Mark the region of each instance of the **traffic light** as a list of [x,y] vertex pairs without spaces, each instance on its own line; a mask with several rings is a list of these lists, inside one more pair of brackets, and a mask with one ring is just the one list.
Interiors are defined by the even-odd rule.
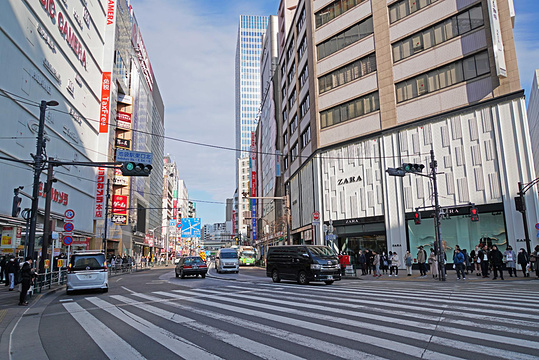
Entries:
[[14,189],[14,195],[12,209],[12,217],[18,217],[20,213],[21,209],[20,205],[21,205],[22,198],[18,196],[19,194],[19,188],[15,188],[17,189]]
[[425,167],[423,164],[417,164],[407,163],[403,163],[402,166],[402,168],[405,172],[410,173],[422,172]]
[[414,223],[417,225],[421,224],[421,215],[417,210],[414,215]]
[[385,171],[387,172],[389,176],[393,176],[404,177],[406,173],[402,168],[389,168]]
[[470,211],[471,221],[479,221],[479,217],[477,208],[474,206],[473,205]]
[[121,167],[121,171],[123,176],[149,176],[153,167],[151,165],[131,162],[124,162]]

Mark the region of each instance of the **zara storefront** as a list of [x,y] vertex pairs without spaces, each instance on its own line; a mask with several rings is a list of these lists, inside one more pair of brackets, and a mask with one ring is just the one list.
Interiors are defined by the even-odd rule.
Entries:
[[[395,251],[402,257],[408,249],[415,257],[418,246],[424,246],[428,253],[434,242],[434,202],[432,181],[426,177],[409,174],[402,178],[390,176],[385,172],[388,167],[399,167],[403,163],[425,164],[425,176],[430,162],[430,150],[434,151],[437,164],[439,200],[444,212],[441,226],[443,245],[450,263],[455,244],[469,251],[479,243],[496,244],[503,252],[508,244],[515,249],[526,248],[522,216],[515,208],[514,199],[518,191],[518,182],[529,183],[535,178],[523,93],[519,92],[393,129],[323,150],[312,158],[315,188],[313,199],[315,210],[321,209],[322,221],[315,232],[316,243],[332,245],[339,252],[357,255],[359,249],[373,249],[379,251]],[[300,170],[290,181],[293,222],[294,215],[310,211],[301,210],[309,201],[301,196],[305,183]],[[527,217],[532,249],[537,243],[535,225],[538,218],[538,201],[536,192],[530,190],[526,195]],[[471,221],[470,209],[473,204],[479,211],[479,221]],[[414,214],[417,208],[421,212],[422,220],[418,226],[414,222]],[[327,236],[333,230],[336,241],[329,241]]]

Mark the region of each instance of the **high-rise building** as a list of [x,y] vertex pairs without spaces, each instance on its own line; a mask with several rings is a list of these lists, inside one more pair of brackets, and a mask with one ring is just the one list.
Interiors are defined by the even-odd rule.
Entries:
[[530,94],[527,112],[528,119],[530,130],[530,136],[532,143],[532,147],[533,151],[535,168],[536,172],[536,177],[538,177],[537,172],[539,169],[539,69],[534,71],[533,81]]
[[[408,163],[423,164],[430,171],[432,150],[436,159],[439,199],[445,215],[441,228],[444,249],[449,256],[456,245],[469,250],[481,242],[491,245],[522,247],[526,241],[521,214],[516,211],[513,199],[518,191],[518,183],[528,184],[535,176],[523,92],[520,87],[513,35],[514,10],[511,2],[500,0],[428,0],[420,1],[328,0],[302,1],[297,2],[291,22],[286,11],[279,12],[279,27],[285,36],[279,56],[283,121],[283,176],[290,193],[293,243],[324,243],[323,225],[334,230],[331,245],[340,251],[353,253],[362,248],[396,251],[402,256],[406,248],[415,253],[418,246],[432,247],[434,238],[433,191],[431,179],[411,174],[401,177],[388,176],[386,169]],[[526,195],[528,229],[531,234],[539,215],[537,193],[530,190]],[[320,212],[322,221],[313,234],[312,219],[315,212]],[[422,211],[422,224],[415,225],[412,218],[417,210]],[[480,221],[470,221],[471,206],[479,211]],[[534,238],[526,244],[533,247],[538,241]]]

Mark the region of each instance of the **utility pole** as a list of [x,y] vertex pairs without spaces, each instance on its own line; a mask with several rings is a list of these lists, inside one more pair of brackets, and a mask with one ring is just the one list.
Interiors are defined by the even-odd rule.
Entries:
[[434,194],[435,206],[435,226],[436,234],[437,254],[439,270],[439,277],[440,281],[446,281],[445,259],[441,233],[440,210],[437,183],[437,162],[435,159],[434,150],[431,150],[430,153],[431,157],[431,161],[430,165],[432,172],[433,190]]
[[34,178],[33,185],[32,200],[29,236],[28,252],[28,256],[34,257],[35,238],[37,217],[39,198],[39,192],[40,176],[42,171],[44,139],[45,114],[47,106],[57,106],[58,102],[54,100],[48,101],[42,100],[40,104],[40,116],[37,139],[36,154],[33,156],[34,160]]
[[107,184],[105,206],[105,215],[104,222],[105,220],[104,227],[103,244],[105,255],[106,257],[107,255],[107,240],[108,220],[109,201],[110,197],[110,179],[107,178]]
[[51,227],[52,229],[50,218],[52,191],[52,185],[55,180],[53,177],[53,166],[52,158],[49,158],[47,170],[47,181],[43,189],[46,194],[45,205],[44,221],[44,225],[42,247],[42,254],[41,259],[39,265],[39,272],[44,274],[45,270],[45,262],[48,258],[48,254],[49,240],[51,236]]

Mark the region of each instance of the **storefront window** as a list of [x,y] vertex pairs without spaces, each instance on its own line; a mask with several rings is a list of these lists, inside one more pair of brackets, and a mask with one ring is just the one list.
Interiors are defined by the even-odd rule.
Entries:
[[[442,242],[447,258],[448,263],[453,263],[452,257],[456,245],[459,245],[461,249],[466,249],[468,254],[480,243],[486,243],[489,247],[496,244],[502,253],[505,251],[507,244],[507,238],[503,213],[500,212],[480,214],[480,221],[473,223],[468,215],[454,216],[441,221]],[[428,254],[434,247],[434,218],[424,218],[420,224],[416,225],[413,220],[408,220],[407,222],[410,251],[414,257],[417,255],[418,247],[422,245]]]
[[361,236],[355,236],[339,238],[338,241],[338,247],[337,252],[347,255],[350,255],[350,264],[357,264],[357,255],[360,250],[367,250],[365,249],[373,250],[379,253],[383,252],[381,251],[387,252],[387,244],[385,235],[365,235]]

